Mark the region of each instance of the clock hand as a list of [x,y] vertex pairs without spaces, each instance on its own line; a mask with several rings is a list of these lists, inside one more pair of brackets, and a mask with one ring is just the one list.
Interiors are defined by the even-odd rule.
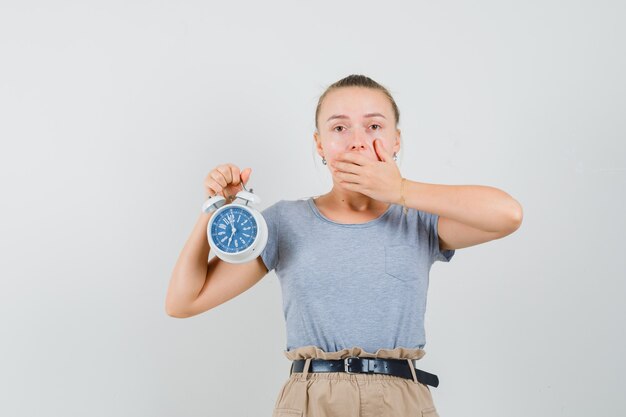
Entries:
[[228,241],[228,246],[229,246],[233,236],[235,234],[236,230],[237,229],[232,228],[232,231]]

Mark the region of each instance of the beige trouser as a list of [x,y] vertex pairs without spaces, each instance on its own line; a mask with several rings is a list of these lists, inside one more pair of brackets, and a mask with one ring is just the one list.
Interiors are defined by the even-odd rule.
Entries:
[[[424,349],[409,349],[400,347],[393,349],[380,349],[375,353],[369,353],[358,347],[348,348],[335,352],[326,352],[315,346],[306,346],[282,353],[290,360],[306,359],[303,372],[293,372],[282,386],[275,404],[272,417],[439,417],[433,402],[429,386],[416,380],[413,360],[419,359],[425,355]],[[311,359],[342,359],[351,356],[402,359],[406,359],[413,374],[413,380],[385,374],[369,374],[361,373],[351,374],[343,372],[309,372]]]

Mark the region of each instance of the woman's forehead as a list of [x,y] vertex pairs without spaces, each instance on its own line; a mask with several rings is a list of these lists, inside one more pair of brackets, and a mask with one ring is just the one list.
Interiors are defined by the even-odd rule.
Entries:
[[352,114],[359,117],[375,113],[383,114],[388,119],[392,113],[391,103],[388,98],[382,91],[366,88],[340,88],[328,93],[324,100],[322,107],[322,114],[354,113]]

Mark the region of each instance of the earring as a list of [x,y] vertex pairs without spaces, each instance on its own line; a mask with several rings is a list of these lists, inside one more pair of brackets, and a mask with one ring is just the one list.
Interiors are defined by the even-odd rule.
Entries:
[[323,156],[322,158],[322,163],[325,165],[327,165],[327,162]]
[[397,155],[395,152],[393,156],[394,161],[397,161]]

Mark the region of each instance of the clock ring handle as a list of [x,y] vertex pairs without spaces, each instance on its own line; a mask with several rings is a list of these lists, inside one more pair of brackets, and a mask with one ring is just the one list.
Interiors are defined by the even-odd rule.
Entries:
[[[251,187],[250,190],[246,189],[245,183],[242,180],[240,175],[240,183],[243,188],[243,191],[250,193],[253,193],[253,189]],[[238,197],[235,195],[231,195],[233,196],[227,196],[225,197],[227,201],[231,202],[235,200]]]
[[252,194],[253,190],[252,189],[248,190],[246,188],[244,183],[242,183],[244,182],[240,180],[244,191],[251,192]]

